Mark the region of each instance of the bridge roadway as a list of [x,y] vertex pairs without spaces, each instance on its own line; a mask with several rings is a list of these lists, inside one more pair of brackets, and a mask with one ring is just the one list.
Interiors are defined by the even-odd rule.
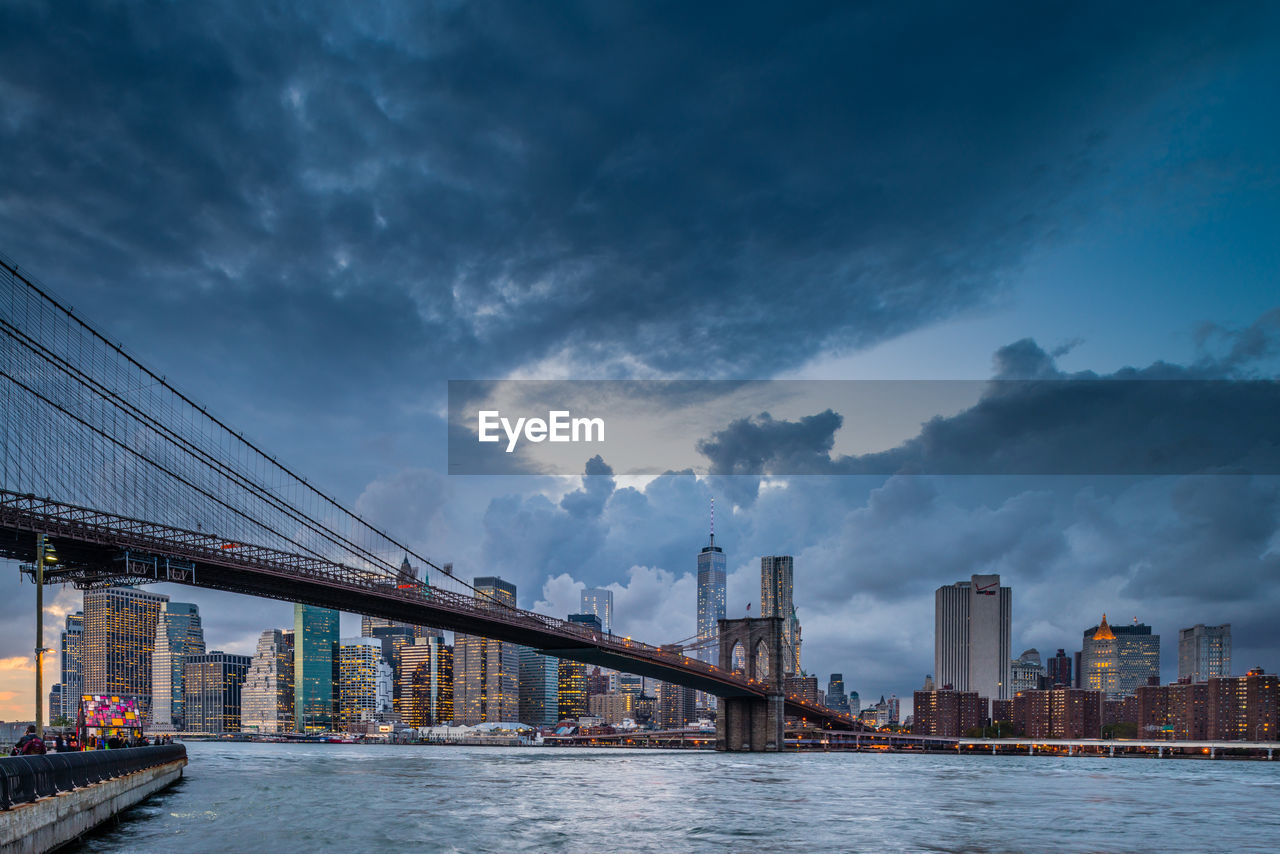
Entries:
[[[765,698],[770,692],[765,684],[683,655],[679,652],[600,632],[560,619],[430,586],[416,579],[397,578],[317,558],[222,539],[207,532],[184,530],[0,489],[0,556],[28,563],[36,558],[36,535],[43,533],[54,547],[58,562],[45,568],[45,583],[72,582],[84,589],[121,584],[168,582],[295,602],[481,636],[531,647],[550,655],[682,685],[722,698]],[[866,728],[859,722],[796,696],[785,697],[785,714],[828,727],[858,731]]]

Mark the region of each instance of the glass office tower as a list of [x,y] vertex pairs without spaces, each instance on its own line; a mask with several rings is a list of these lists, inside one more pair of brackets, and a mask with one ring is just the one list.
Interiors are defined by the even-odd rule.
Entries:
[[294,641],[295,731],[300,732],[313,732],[331,730],[335,724],[338,674],[339,611],[300,604],[295,604]]

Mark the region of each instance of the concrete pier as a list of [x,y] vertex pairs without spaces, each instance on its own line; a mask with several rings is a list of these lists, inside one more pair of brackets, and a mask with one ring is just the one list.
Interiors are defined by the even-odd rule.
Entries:
[[43,854],[80,836],[112,818],[181,778],[187,760],[183,758],[129,774],[15,806],[0,813],[0,854]]

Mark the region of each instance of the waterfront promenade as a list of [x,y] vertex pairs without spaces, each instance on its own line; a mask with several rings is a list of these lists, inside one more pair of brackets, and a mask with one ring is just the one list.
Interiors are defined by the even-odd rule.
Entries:
[[69,843],[180,779],[187,761],[184,745],[164,745],[128,749],[55,753],[0,758],[0,854],[41,854]]

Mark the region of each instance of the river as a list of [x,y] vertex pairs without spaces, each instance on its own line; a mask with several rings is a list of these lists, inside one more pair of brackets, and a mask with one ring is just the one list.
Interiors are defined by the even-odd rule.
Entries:
[[730,851],[1276,851],[1280,834],[1280,762],[830,753],[750,754],[640,750],[197,743],[188,744],[190,762],[183,781],[131,811],[117,827],[93,834],[77,850],[99,852],[305,852]]

